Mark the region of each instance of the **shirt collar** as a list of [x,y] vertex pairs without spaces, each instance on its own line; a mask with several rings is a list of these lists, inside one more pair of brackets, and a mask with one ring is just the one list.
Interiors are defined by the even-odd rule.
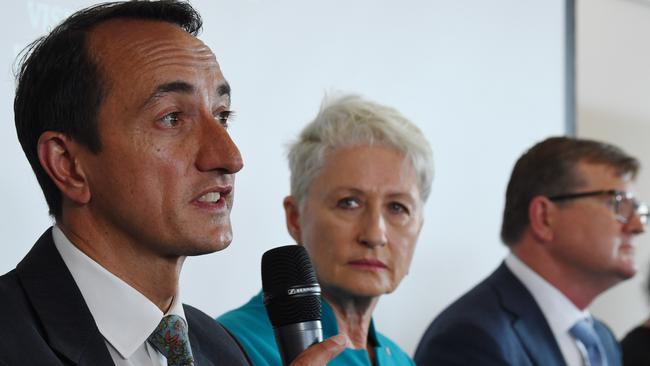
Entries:
[[128,359],[147,339],[156,328],[164,315],[172,314],[180,316],[185,320],[185,316],[179,294],[175,296],[169,311],[165,314],[152,302],[142,294],[89,257],[75,246],[65,235],[58,226],[54,226],[52,233],[55,245],[74,279],[90,311],[101,334],[118,352],[123,358]]
[[511,252],[505,260],[505,264],[530,292],[544,315],[554,335],[567,334],[572,326],[578,321],[585,318],[591,319],[590,313],[586,310],[579,310],[564,294],[529,267]]

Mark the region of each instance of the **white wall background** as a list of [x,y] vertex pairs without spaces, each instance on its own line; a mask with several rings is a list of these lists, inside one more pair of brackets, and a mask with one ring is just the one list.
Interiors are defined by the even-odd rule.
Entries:
[[[637,181],[637,190],[642,199],[650,200],[650,145],[648,141],[650,134],[650,74],[647,69],[650,64],[650,0],[586,0],[577,2],[577,83],[578,135],[612,142],[622,147],[642,161],[643,169]],[[640,270],[636,277],[611,289],[595,301],[591,310],[606,321],[620,338],[633,327],[646,320],[650,312],[646,287],[650,262],[650,235],[646,233],[637,239],[637,260]]]
[[[395,293],[382,299],[376,313],[377,326],[412,354],[425,327],[441,309],[496,267],[505,253],[498,237],[505,187],[513,162],[525,149],[544,137],[564,133],[564,0],[523,0],[343,1],[258,0],[222,1],[193,1],[206,20],[202,37],[213,49],[233,89],[233,107],[238,113],[231,130],[245,158],[245,169],[239,174],[233,215],[235,239],[225,252],[187,260],[182,279],[185,300],[216,316],[243,303],[260,288],[259,262],[262,252],[274,246],[292,243],[285,229],[281,201],[288,191],[288,171],[284,157],[284,146],[316,112],[325,90],[352,91],[397,108],[422,128],[434,147],[436,174],[432,195],[425,210],[426,219],[410,274]],[[83,0],[29,1],[3,3],[0,27],[0,104],[0,155],[3,159],[0,181],[0,232],[3,237],[0,272],[11,270],[50,223],[42,195],[16,140],[12,114],[13,86],[11,67],[16,52],[71,11],[91,3]]]

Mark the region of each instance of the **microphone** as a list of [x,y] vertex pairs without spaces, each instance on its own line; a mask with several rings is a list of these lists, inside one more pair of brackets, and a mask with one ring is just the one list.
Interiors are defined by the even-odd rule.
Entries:
[[284,365],[288,365],[301,353],[311,345],[322,341],[320,287],[307,252],[302,246],[290,245],[275,248],[263,253],[261,266],[264,301],[267,312],[274,329],[275,337]]

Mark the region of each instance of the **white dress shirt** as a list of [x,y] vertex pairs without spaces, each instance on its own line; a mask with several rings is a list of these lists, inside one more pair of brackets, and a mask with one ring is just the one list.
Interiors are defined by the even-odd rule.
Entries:
[[511,253],[505,260],[505,264],[529,291],[540,308],[558,344],[562,354],[568,366],[580,366],[584,365],[581,346],[569,332],[572,326],[578,321],[585,318],[591,319],[591,316],[587,310],[583,311],[579,309],[562,293],[519,259]]
[[52,232],[55,245],[72,275],[107,345],[108,350],[116,366],[167,366],[166,358],[146,340],[157,327],[164,315],[174,314],[186,319],[178,293],[175,297],[169,311],[165,314],[153,303],[142,294],[122,280],[104,268],[81,251],[67,238],[58,226],[54,226]]

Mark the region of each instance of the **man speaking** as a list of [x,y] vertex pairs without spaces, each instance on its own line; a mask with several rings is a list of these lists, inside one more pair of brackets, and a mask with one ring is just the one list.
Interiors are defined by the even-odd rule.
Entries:
[[[211,50],[195,36],[201,28],[201,17],[189,4],[175,1],[137,1],[97,5],[73,14],[48,35],[31,44],[20,67],[14,107],[17,136],[41,186],[56,225],[45,232],[15,269],[0,278],[0,365],[48,365],[63,364],[98,365],[245,365],[249,362],[237,342],[206,314],[182,303],[177,283],[185,257],[220,251],[232,241],[230,214],[234,193],[234,176],[243,166],[241,155],[227,132],[230,109],[230,89]],[[295,364],[322,364],[342,350],[344,341],[335,338],[308,350]]]

